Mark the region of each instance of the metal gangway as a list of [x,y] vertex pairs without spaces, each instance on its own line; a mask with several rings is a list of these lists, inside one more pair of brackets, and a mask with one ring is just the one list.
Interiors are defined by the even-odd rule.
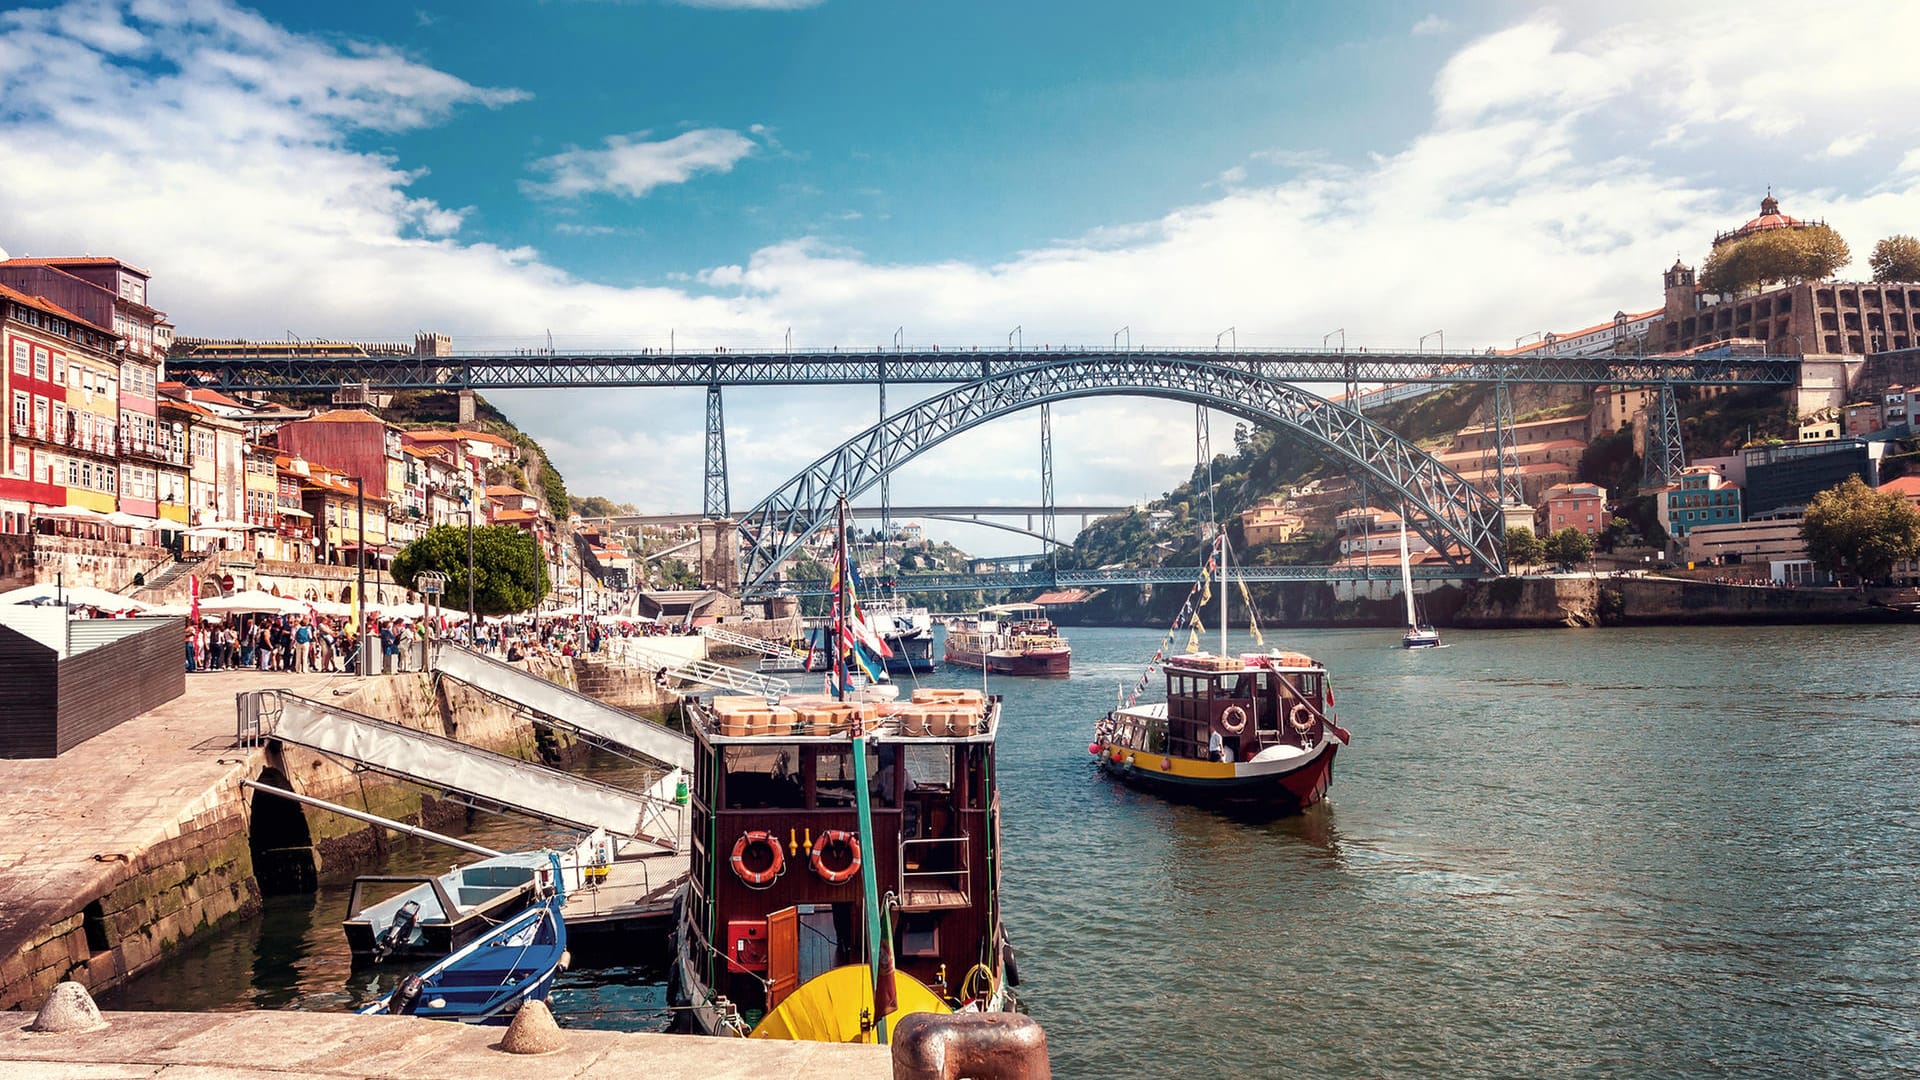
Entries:
[[682,850],[686,831],[686,810],[671,796],[683,777],[677,769],[669,772],[644,792],[632,791],[507,756],[276,689],[263,689],[237,694],[238,740],[243,745],[257,745],[271,738],[347,760],[481,808],[511,810],[556,823],[589,830],[597,828],[663,852]]
[[781,673],[806,671],[810,654],[808,650],[797,649],[789,645],[739,633],[709,624],[700,628],[699,633],[710,641],[761,654],[757,670],[762,673]]
[[623,711],[590,696],[552,682],[517,666],[456,645],[442,643],[433,654],[432,670],[499,699],[516,704],[540,715],[543,721],[568,730],[596,743],[617,745],[662,765],[685,770],[692,769],[693,747],[691,737]]
[[792,689],[789,680],[720,664],[706,659],[691,659],[647,647],[644,638],[617,638],[610,641],[610,652],[618,660],[652,672],[664,672],[668,677],[704,687],[772,697],[786,694]]

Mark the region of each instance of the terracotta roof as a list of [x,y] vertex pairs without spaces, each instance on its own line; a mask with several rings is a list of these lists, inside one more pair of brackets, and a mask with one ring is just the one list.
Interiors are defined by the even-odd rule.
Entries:
[[81,256],[81,257],[47,258],[19,257],[6,259],[1,265],[45,266],[57,267],[61,265],[109,265],[120,266],[150,278],[152,274],[144,269],[114,257]]
[[190,414],[212,418],[214,414],[201,406],[182,400],[169,398],[160,403],[167,406],[184,411]]
[[432,430],[407,430],[402,433],[404,438],[418,442],[439,442],[462,441],[463,437],[460,433],[452,431]]
[[380,418],[364,410],[358,409],[340,409],[318,414],[308,418],[313,421],[328,422],[352,422],[385,424]]
[[1779,212],[1778,200],[1769,193],[1762,201],[1759,215],[1749,220],[1733,233],[1734,238],[1758,232],[1776,229],[1802,227],[1808,223]]
[[484,442],[505,447],[509,447],[513,444],[507,439],[488,433],[461,429],[453,433],[468,440]]
[[1900,494],[1912,499],[1920,499],[1920,475],[1910,475],[1890,480],[1882,484],[1875,490],[1884,491],[1889,491]]
[[73,313],[45,298],[24,293],[4,285],[0,285],[0,295],[82,325],[115,338],[120,337],[111,331]]
[[[1618,320],[1610,319],[1604,322],[1562,333],[1555,332],[1555,340],[1552,344],[1558,344],[1568,339],[1581,337],[1614,327]],[[1502,350],[1496,350],[1496,355],[1506,356],[1523,354],[1540,350],[1548,347],[1549,343],[1544,339],[1528,345]],[[1626,321],[1630,323],[1644,320],[1663,312],[1665,308],[1654,308],[1640,313],[1625,313]]]
[[1045,605],[1068,605],[1083,602],[1093,596],[1094,592],[1090,590],[1077,588],[1048,591],[1035,598],[1030,603]]
[[538,516],[535,512],[523,510],[500,510],[493,515],[493,519],[497,522],[501,521],[514,522],[535,520]]
[[518,495],[531,498],[533,494],[509,485],[489,485],[484,492],[489,496]]
[[1604,497],[1605,491],[1598,485],[1587,483],[1564,483],[1554,485],[1542,493],[1543,498],[1551,498],[1557,495],[1563,495],[1571,497]]

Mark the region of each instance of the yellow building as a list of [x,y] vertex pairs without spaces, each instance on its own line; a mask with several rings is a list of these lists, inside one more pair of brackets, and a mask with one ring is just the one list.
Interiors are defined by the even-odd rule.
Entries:
[[1243,512],[1241,516],[1245,541],[1249,546],[1292,542],[1304,527],[1303,519],[1286,511],[1284,502],[1274,500],[1263,502]]
[[53,380],[67,388],[65,402],[53,401],[53,430],[65,445],[64,466],[69,505],[109,514],[118,508],[118,365],[77,350],[54,360]]

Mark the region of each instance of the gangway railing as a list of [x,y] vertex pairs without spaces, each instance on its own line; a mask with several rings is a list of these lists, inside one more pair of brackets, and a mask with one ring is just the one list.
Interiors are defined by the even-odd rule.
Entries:
[[643,638],[618,638],[611,641],[611,654],[618,660],[654,673],[664,672],[668,677],[711,688],[771,696],[783,695],[791,691],[791,683],[787,680],[756,672],[752,672],[702,659],[690,659],[667,652],[646,647]]
[[672,769],[645,792],[632,791],[507,756],[276,689],[262,689],[237,694],[238,735],[241,745],[256,745],[272,738],[354,762],[377,772],[444,793],[472,805],[489,805],[569,826],[606,831],[664,851],[680,851],[686,831],[686,808],[671,797],[683,775]]
[[796,649],[789,645],[743,634],[716,626],[709,625],[700,628],[699,633],[711,641],[757,653],[778,660],[804,664],[807,655],[805,651]]
[[590,738],[623,747],[660,764],[684,770],[692,769],[693,743],[688,736],[638,717],[511,664],[444,641],[434,652],[432,670],[492,696],[521,706],[538,714],[544,721]]

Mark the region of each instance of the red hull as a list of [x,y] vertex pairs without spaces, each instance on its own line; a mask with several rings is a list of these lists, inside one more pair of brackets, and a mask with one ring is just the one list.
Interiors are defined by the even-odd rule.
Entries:
[[1277,815],[1298,813],[1322,801],[1330,788],[1336,747],[1329,746],[1327,752],[1293,772],[1246,778],[1198,779],[1168,775],[1149,768],[1126,768],[1104,756],[1099,761],[1102,770],[1114,778],[1165,797],[1201,805],[1241,808]]
[[[985,659],[988,672],[994,674],[1025,676],[1067,676],[1070,672],[1071,650],[1061,650],[1056,652],[1037,652],[1007,655],[989,653]],[[954,650],[950,648],[944,654],[947,663],[974,668],[983,667],[982,655],[976,651]]]

